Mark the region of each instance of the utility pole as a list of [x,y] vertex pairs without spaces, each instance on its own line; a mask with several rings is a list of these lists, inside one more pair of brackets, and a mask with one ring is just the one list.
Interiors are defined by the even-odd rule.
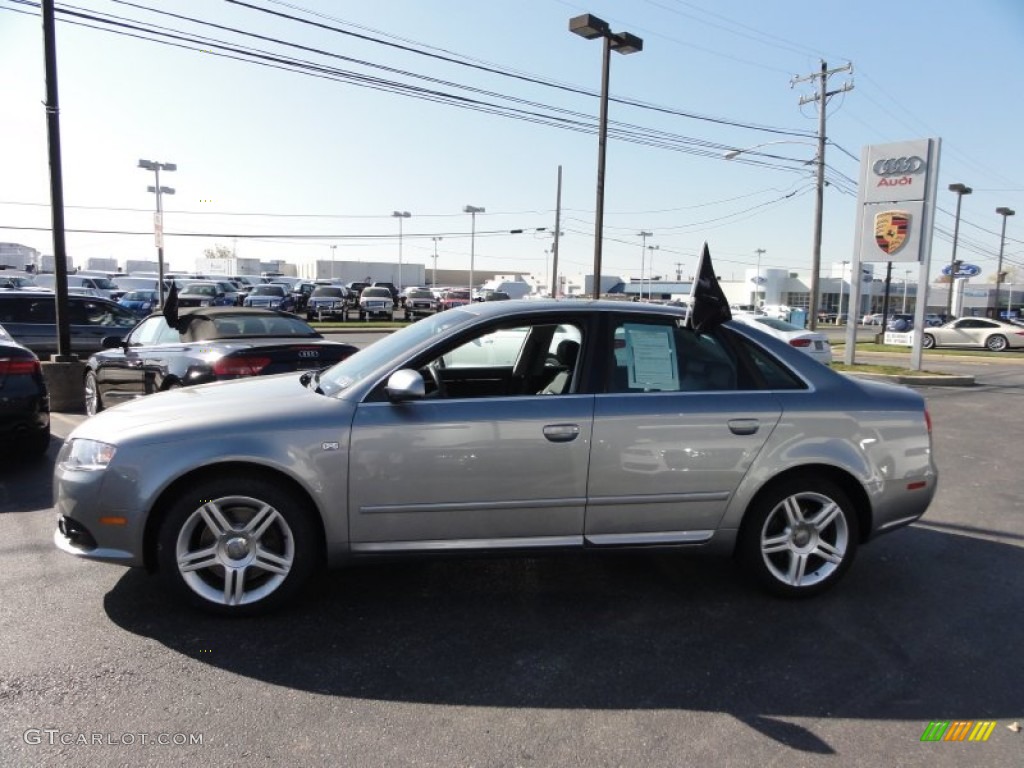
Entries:
[[641,261],[639,299],[643,301],[644,259],[645,261],[646,238],[652,236],[653,233],[642,230],[637,234],[642,238],[641,255]]
[[561,234],[560,225],[562,182],[562,166],[558,165],[556,200],[556,214],[554,238],[552,248],[551,298],[558,298],[558,274],[559,240]]
[[676,282],[682,282],[682,270],[683,262],[675,262],[676,274]]
[[440,236],[432,237],[434,247],[433,262],[433,269],[432,288],[436,288],[437,284],[437,265],[438,253],[437,251],[438,245],[436,244],[444,238]]
[[819,292],[823,214],[823,208],[826,130],[826,116],[827,100],[831,96],[852,90],[854,84],[848,80],[842,87],[828,91],[828,80],[830,76],[842,72],[852,72],[852,63],[837,68],[829,69],[826,61],[821,60],[819,72],[799,77],[794,77],[791,81],[791,87],[799,83],[818,80],[818,93],[812,96],[802,96],[799,101],[800,106],[812,102],[817,102],[818,112],[818,148],[816,160],[816,200],[810,293],[808,326],[810,330],[816,330],[820,299]]
[[760,291],[761,281],[761,276],[760,272],[761,260],[762,255],[766,253],[766,249],[759,248],[754,250],[757,256],[757,264],[754,295],[754,301],[751,303],[756,307]]

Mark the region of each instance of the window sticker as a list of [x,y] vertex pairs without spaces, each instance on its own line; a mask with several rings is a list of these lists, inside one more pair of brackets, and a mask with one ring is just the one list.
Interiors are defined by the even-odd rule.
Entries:
[[679,368],[673,328],[668,326],[655,326],[643,324],[624,323],[624,352],[630,388],[658,391],[680,391],[680,386],[678,372]]

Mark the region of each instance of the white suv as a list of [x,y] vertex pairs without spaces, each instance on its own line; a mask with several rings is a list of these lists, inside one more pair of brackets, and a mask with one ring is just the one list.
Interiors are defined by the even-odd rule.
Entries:
[[377,317],[385,317],[390,320],[394,320],[394,303],[391,291],[385,287],[366,287],[360,295],[359,304],[359,311],[360,319],[365,319]]

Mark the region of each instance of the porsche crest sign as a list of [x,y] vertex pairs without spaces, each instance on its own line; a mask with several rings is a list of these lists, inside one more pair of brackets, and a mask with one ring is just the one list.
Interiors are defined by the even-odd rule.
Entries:
[[875,240],[878,248],[885,254],[889,256],[899,251],[906,243],[911,219],[911,215],[908,211],[896,210],[888,210],[877,213],[874,218],[875,230]]

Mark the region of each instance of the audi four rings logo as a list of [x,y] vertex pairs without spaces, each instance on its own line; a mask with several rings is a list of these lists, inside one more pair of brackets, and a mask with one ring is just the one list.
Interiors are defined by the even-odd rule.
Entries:
[[925,161],[918,156],[880,159],[874,163],[872,167],[875,174],[881,176],[887,176],[922,173],[925,168]]

